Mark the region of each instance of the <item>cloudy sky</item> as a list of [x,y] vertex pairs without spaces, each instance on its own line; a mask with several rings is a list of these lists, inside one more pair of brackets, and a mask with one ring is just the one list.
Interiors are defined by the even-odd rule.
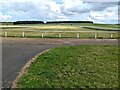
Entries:
[[59,20],[69,20],[86,21],[94,21],[95,23],[99,23],[114,24],[118,23],[118,5],[117,1],[119,0],[114,0],[117,2],[104,2],[106,0],[98,0],[103,2],[88,2],[91,0],[0,0],[0,21],[10,21],[27,20],[40,20],[44,21]]

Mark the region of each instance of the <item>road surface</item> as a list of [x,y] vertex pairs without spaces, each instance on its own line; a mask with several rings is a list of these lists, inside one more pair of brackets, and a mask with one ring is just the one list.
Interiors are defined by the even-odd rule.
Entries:
[[105,40],[101,39],[43,39],[27,38],[2,38],[2,80],[3,78],[2,83],[4,88],[10,88],[12,84],[12,83],[18,75],[21,70],[26,63],[36,55],[41,52],[47,49],[52,48],[63,46],[68,46],[79,45],[83,45],[85,44],[90,45],[88,44],[97,45],[95,44],[100,45],[118,45],[118,40],[116,39],[103,39]]

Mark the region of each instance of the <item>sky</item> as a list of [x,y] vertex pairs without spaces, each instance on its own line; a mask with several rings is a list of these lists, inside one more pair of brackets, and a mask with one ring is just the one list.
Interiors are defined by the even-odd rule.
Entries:
[[93,0],[0,0],[0,21],[20,21],[26,20],[27,21],[45,21],[43,22],[50,21],[93,21],[94,23],[109,24],[117,24],[118,22],[118,0],[114,0],[114,2],[106,2],[109,1],[113,1],[111,0],[100,0],[97,2],[95,2],[95,0],[92,1],[94,2],[90,2]]

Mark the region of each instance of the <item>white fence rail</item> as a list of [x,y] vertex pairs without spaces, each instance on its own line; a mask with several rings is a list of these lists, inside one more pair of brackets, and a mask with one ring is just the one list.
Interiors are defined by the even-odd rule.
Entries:
[[[37,36],[38,36],[42,38],[46,38],[46,35],[48,37],[50,36],[45,34],[48,33],[54,33],[54,35],[58,35],[55,37],[60,38],[68,37],[71,33],[74,33],[74,35],[70,36],[76,38],[83,38],[81,37],[82,35],[85,37],[87,37],[88,38],[90,34],[92,36],[90,37],[97,39],[95,38],[102,37],[103,34],[106,34],[108,38],[113,38],[114,37],[118,38],[118,33],[120,32],[116,31],[108,31],[110,32],[106,31],[43,31],[33,30],[19,31],[15,33],[14,32],[16,31],[7,31],[7,30],[3,32],[5,33],[1,36],[5,37],[16,36],[17,38],[17,35],[24,38],[24,37],[33,36],[35,35],[32,33],[34,33],[38,34],[34,36]],[[31,33],[30,35],[26,35],[30,33]],[[65,34],[66,32],[66,36],[62,34]],[[86,36],[85,36],[83,34],[86,34]]]

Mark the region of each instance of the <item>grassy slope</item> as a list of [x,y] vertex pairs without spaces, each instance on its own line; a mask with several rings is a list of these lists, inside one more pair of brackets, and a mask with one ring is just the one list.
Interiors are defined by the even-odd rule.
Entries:
[[105,24],[94,24],[87,23],[83,23],[79,24],[71,24],[73,25],[69,24],[61,24],[63,25],[59,24],[30,24],[20,25],[22,24],[18,25],[2,25],[2,27],[5,27],[1,29],[16,29],[17,26],[17,28],[20,27],[28,27],[29,29],[32,28],[33,30],[33,27],[36,31],[36,29],[40,30],[44,30],[55,29],[70,29],[68,28],[72,29],[76,29],[81,27],[79,26],[93,26],[97,27],[110,28],[116,28],[120,27],[119,25]]
[[[85,24],[87,26],[93,26],[97,27],[110,28],[120,28],[120,25],[108,24]],[[84,26],[84,24],[82,25]]]
[[[42,31],[90,31],[90,33],[88,32],[83,33],[83,32],[82,33],[80,37],[83,38],[94,38],[94,34],[96,34],[92,32],[95,31],[101,31],[99,34],[98,32],[99,36],[98,38],[110,38],[110,33],[113,33],[113,38],[118,38],[119,36],[118,37],[118,32],[111,32],[107,31],[107,33],[102,30],[89,29],[80,27],[81,26],[88,26],[103,27],[108,28],[112,27],[116,27],[116,25],[111,25],[95,24],[88,24],[82,23],[80,24],[61,24],[63,25],[59,24],[37,24],[21,25],[4,25],[1,27],[0,25],[0,27],[2,31],[1,33],[0,31],[0,36],[5,36],[5,31],[9,32],[8,33],[8,37],[22,37],[22,32],[25,31],[25,36],[28,37],[33,37],[37,38],[41,37],[39,38],[43,37],[40,35],[43,33],[38,31]],[[62,37],[69,37],[76,38],[76,34],[78,33],[64,33],[66,32],[62,33]],[[57,37],[57,39],[59,34],[57,33],[45,33],[44,36],[46,37],[51,37],[49,38]],[[26,30],[36,30],[36,32],[28,31]]]
[[95,46],[93,45],[89,46],[85,45],[83,46],[76,46],[64,47],[53,49],[47,52],[42,55],[32,64],[27,73],[20,78],[18,85],[23,88],[41,88],[48,87],[46,88],[57,87],[55,88],[62,87],[66,88],[69,87],[73,87],[78,88],[78,87],[82,88],[87,87],[93,88],[91,87],[104,88],[104,87],[109,88],[118,87],[118,47],[116,46]]

